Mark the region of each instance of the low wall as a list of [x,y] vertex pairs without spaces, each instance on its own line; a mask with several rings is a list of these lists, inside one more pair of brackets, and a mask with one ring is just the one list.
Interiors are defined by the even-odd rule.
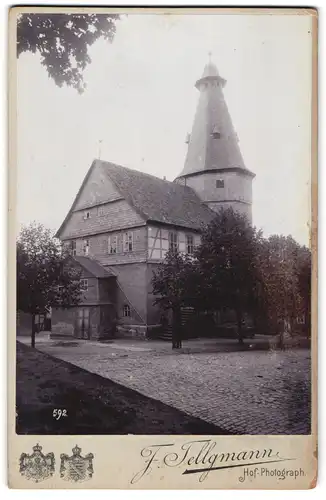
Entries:
[[69,309],[53,308],[52,313],[52,323],[51,338],[67,338],[74,337],[75,323],[75,309]]
[[117,325],[116,329],[116,333],[115,337],[118,338],[128,338],[144,340],[147,338],[147,326],[145,325]]

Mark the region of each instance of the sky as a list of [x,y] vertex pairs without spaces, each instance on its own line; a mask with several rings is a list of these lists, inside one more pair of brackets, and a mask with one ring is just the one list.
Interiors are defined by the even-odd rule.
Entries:
[[166,15],[132,14],[118,22],[116,35],[112,44],[100,39],[90,49],[91,63],[84,72],[87,89],[81,96],[76,90],[66,87],[58,88],[48,76],[37,54],[23,53],[17,61],[17,207],[18,227],[35,220],[55,231],[61,225],[94,158],[98,158],[172,180],[182,171],[186,153],[185,137],[191,130],[199,95],[194,85],[202,73],[210,51],[221,76],[227,80],[224,94],[237,135],[246,167],[256,174],[253,184],[253,222],[267,236],[271,234],[290,234],[301,244],[309,244],[311,144],[311,17],[303,15]]

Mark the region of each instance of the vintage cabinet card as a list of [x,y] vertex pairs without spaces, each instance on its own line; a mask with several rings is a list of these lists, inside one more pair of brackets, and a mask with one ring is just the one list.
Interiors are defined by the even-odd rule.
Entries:
[[317,12],[313,9],[213,8],[209,9],[26,7],[11,8],[9,16],[9,136],[9,221],[9,483],[12,488],[306,489],[315,487],[317,474]]

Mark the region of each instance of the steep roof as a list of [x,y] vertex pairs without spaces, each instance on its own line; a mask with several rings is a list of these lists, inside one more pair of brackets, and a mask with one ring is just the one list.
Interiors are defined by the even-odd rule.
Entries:
[[226,82],[219,74],[215,64],[209,62],[205,67],[203,75],[195,84],[200,93],[199,99],[191,133],[188,142],[188,148],[186,157],[184,167],[178,177],[188,176],[202,172],[216,170],[240,170],[246,175],[254,176],[245,166],[238,142],[238,138],[233,125],[223,93],[223,88]]
[[155,176],[131,169],[112,163],[101,160],[94,160],[84,179],[82,184],[68,213],[56,234],[59,237],[70,216],[74,210],[80,195],[94,169],[100,168],[114,184],[121,195],[145,221],[149,221],[178,226],[195,230],[201,230],[203,226],[207,224],[211,221],[215,214],[208,206],[204,204],[193,190],[189,187],[155,177]]
[[112,273],[107,270],[95,260],[88,257],[82,256],[73,256],[74,260],[78,262],[81,266],[93,276],[97,278],[105,278],[114,276]]
[[215,214],[208,206],[203,203],[191,188],[172,182],[164,180],[148,174],[127,168],[111,163],[99,160],[95,161],[106,169],[107,174],[116,186],[123,197],[148,221],[153,221],[193,229],[200,230],[202,226],[210,222]]

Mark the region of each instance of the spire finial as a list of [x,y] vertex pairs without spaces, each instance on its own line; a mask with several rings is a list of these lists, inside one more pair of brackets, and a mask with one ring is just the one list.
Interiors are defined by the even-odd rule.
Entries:
[[100,160],[101,156],[101,147],[103,140],[101,139],[99,139],[98,144],[98,157]]
[[208,53],[209,59],[209,63],[211,63],[212,59],[212,53],[210,50]]

